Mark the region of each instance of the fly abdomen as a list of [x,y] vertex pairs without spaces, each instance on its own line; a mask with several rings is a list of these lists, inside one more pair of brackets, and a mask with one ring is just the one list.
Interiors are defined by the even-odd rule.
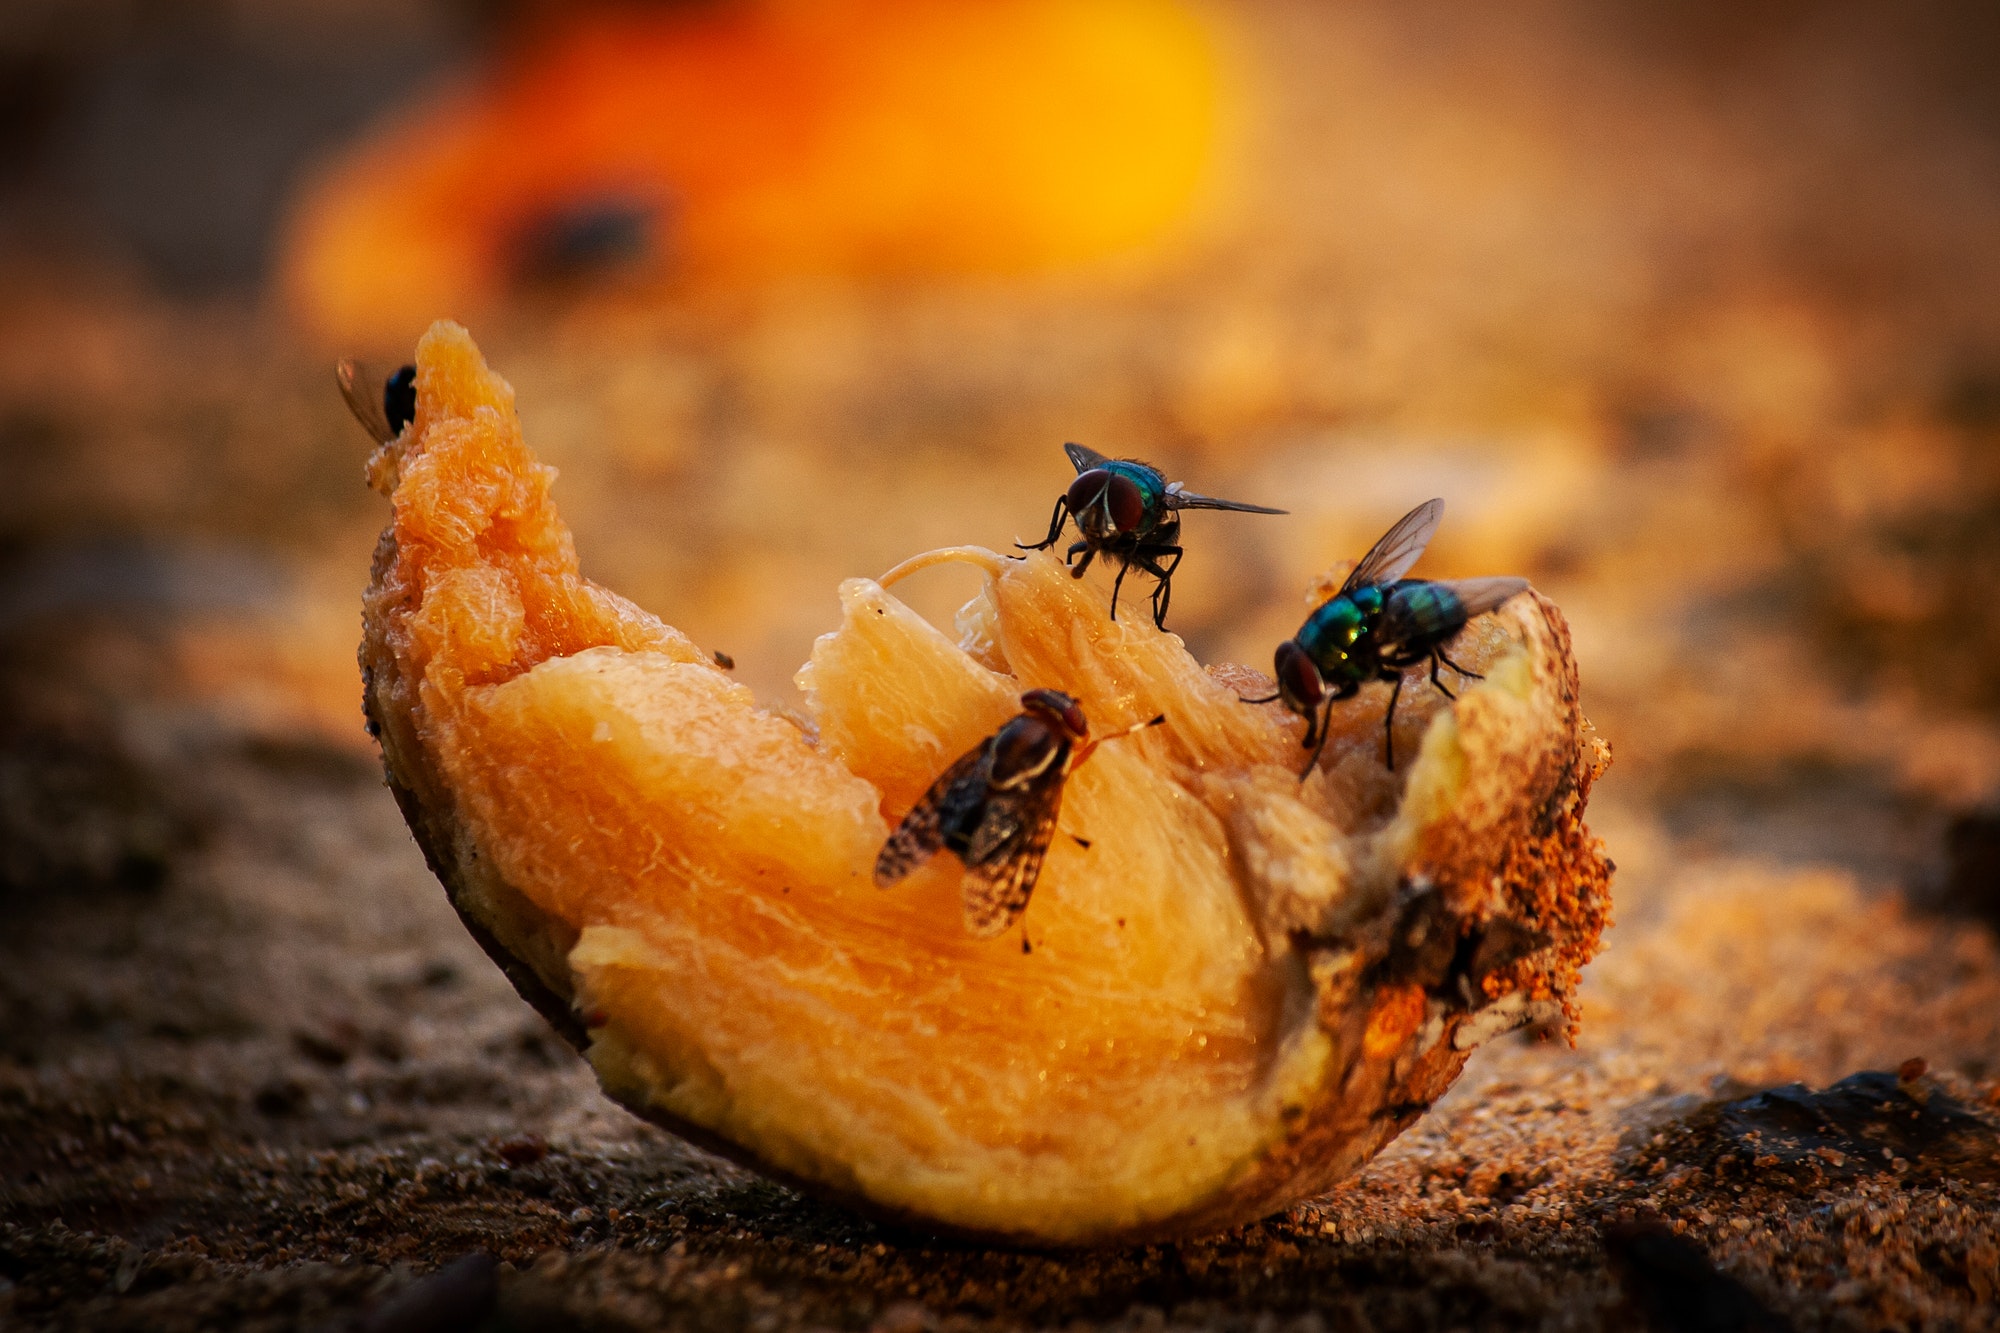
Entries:
[[940,843],[964,860],[985,816],[989,789],[989,765],[983,765],[945,793],[939,803],[937,819]]
[[1404,580],[1392,586],[1386,595],[1382,620],[1382,638],[1410,649],[1428,651],[1429,647],[1447,641],[1467,623],[1467,616],[1463,602],[1448,584],[1425,580]]

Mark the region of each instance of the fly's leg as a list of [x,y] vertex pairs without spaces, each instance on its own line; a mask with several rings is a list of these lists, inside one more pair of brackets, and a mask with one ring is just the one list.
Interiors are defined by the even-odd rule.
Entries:
[[1081,579],[1096,554],[1097,548],[1086,541],[1079,541],[1072,544],[1068,549],[1065,556],[1065,565],[1074,560],[1079,551],[1083,552],[1083,560],[1079,563],[1071,566],[1072,577]]
[[[1149,546],[1140,547],[1135,557],[1143,570],[1155,576],[1158,581],[1152,599],[1156,629],[1164,630],[1164,620],[1171,598],[1171,579],[1183,556],[1183,548],[1176,546]],[[1160,557],[1168,557],[1168,562],[1162,567]]]
[[1403,681],[1403,677],[1400,672],[1393,677],[1394,683],[1385,718],[1385,738],[1384,745],[1385,765],[1389,771],[1393,772],[1395,768],[1393,753],[1393,718]]
[[1300,775],[1301,786],[1318,763],[1326,743],[1330,735],[1330,717],[1333,704],[1340,695],[1333,695],[1328,698],[1322,711],[1314,720],[1317,724],[1318,735],[1310,756]]
[[1442,661],[1444,665],[1449,667],[1462,677],[1475,680],[1482,680],[1486,678],[1479,673],[1472,672],[1464,668],[1445,655],[1441,648],[1434,653],[1434,658]]
[[1440,680],[1438,674],[1440,667],[1445,662],[1442,652],[1432,652],[1430,660],[1429,680],[1435,688],[1447,698],[1455,701],[1456,697]]
[[1130,571],[1135,557],[1127,555],[1121,562],[1120,571],[1114,581],[1114,587],[1110,610],[1110,619],[1115,622],[1118,599],[1123,580]]
[[1330,720],[1332,708],[1335,702],[1350,697],[1358,691],[1358,685],[1351,684],[1328,694],[1324,707],[1317,716],[1309,718],[1309,732],[1303,744],[1312,747],[1312,753],[1300,775],[1300,781],[1302,785],[1317,764],[1330,734]]
[[1068,515],[1067,494],[1057,497],[1048,532],[1043,541],[1033,544],[1014,543],[1018,549],[1029,550],[1041,550],[1052,546],[1058,539]]

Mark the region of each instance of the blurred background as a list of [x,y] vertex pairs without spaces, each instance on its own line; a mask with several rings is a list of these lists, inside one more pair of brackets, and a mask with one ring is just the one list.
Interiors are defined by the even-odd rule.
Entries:
[[[875,0],[848,6],[739,0],[582,7],[531,3],[67,3],[12,5],[0,23],[0,632],[17,642],[61,621],[146,641],[98,685],[200,696],[224,726],[306,731],[334,746],[363,747],[348,645],[380,504],[357,481],[366,443],[327,385],[336,354],[400,361],[431,317],[463,319],[518,388],[530,441],[555,465],[589,572],[737,658],[744,677],[774,701],[834,613],[833,585],[939,543],[1034,540],[1066,475],[1063,440],[1152,459],[1199,490],[1290,507],[1293,519],[1192,518],[1174,622],[1198,654],[1261,664],[1298,621],[1305,582],[1433,492],[1451,504],[1428,573],[1526,573],[1577,621],[1590,706],[1619,749],[1615,788],[1666,823],[1804,855],[1805,823],[1877,872],[1940,874],[1943,822],[1995,795],[2000,662],[2000,94],[1990,76],[2000,22],[1976,3],[1566,4],[1289,4],[1271,0]],[[940,573],[911,593],[942,618],[967,590]]]
[[[176,919],[175,894],[222,894],[246,932],[342,892],[361,842],[394,869],[367,872],[381,917],[354,949],[449,950],[432,893],[370,771],[353,662],[359,595],[386,507],[360,481],[368,444],[332,388],[336,355],[400,361],[431,317],[460,318],[517,390],[528,440],[554,466],[587,572],[730,655],[771,703],[836,616],[835,585],[935,545],[1039,539],[1068,474],[1063,441],[1152,460],[1197,491],[1290,508],[1289,519],[1192,514],[1171,620],[1198,656],[1262,665],[1303,616],[1307,582],[1434,493],[1449,509],[1423,574],[1526,574],[1572,617],[1588,709],[1617,754],[1592,813],[1623,870],[1614,956],[1691,903],[1729,902],[1750,936],[1785,934],[1808,876],[1823,949],[1847,948],[1825,920],[1906,921],[1959,971],[1910,984],[1957,1016],[1900,1028],[1866,1003],[1866,959],[1800,954],[1797,1004],[1655,1061],[1675,1077],[1827,1078],[1917,1050],[1977,1081],[2000,1073],[1992,992],[2000,881],[2000,13],[1970,0],[1531,0],[1503,7],[1450,0],[717,0],[582,6],[519,0],[14,0],[0,14],[0,865],[11,911],[74,931],[9,998],[20,1067],[140,1033],[159,986],[112,993],[81,959],[137,949],[238,1040],[333,1022],[290,982],[224,994],[180,933],[118,947],[60,905],[101,889],[143,922]],[[222,863],[268,852],[315,819],[337,830],[290,880],[230,898]],[[297,958],[355,1013],[395,1006],[303,941]],[[972,586],[941,570],[908,591],[941,624]],[[1666,949],[1684,976],[1758,963]],[[1598,993],[1601,1034],[1653,1005]]]

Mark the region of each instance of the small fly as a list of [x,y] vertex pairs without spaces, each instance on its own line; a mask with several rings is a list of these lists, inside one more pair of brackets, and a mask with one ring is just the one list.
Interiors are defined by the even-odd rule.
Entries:
[[964,924],[974,937],[989,938],[1003,933],[1026,909],[1056,826],[1067,777],[1100,743],[1164,721],[1164,714],[1091,743],[1082,707],[1066,693],[1038,688],[1021,695],[1022,712],[955,762],[939,776],[884,843],[873,873],[877,886],[889,887],[929,860],[942,847],[955,853],[964,865],[963,892]]
[[1394,683],[1385,720],[1384,764],[1394,771],[1392,720],[1407,668],[1429,660],[1429,681],[1448,698],[1456,698],[1437,676],[1441,665],[1468,679],[1483,678],[1451,661],[1443,649],[1473,617],[1494,609],[1530,585],[1520,577],[1494,577],[1452,581],[1404,579],[1403,574],[1419,559],[1441,520],[1445,502],[1434,498],[1407,514],[1367,552],[1333,597],[1310,614],[1295,637],[1277,647],[1274,664],[1277,693],[1250,703],[1279,701],[1309,721],[1303,745],[1313,751],[1300,777],[1309,776],[1324,746],[1333,702],[1354,696],[1365,683],[1377,679]]
[[[1179,543],[1180,509],[1208,509],[1279,515],[1287,511],[1185,492],[1180,482],[1169,483],[1158,469],[1137,460],[1114,460],[1071,442],[1063,446],[1078,475],[1055,505],[1049,532],[1042,542],[1031,545],[1015,543],[1021,549],[1045,550],[1059,540],[1065,521],[1074,518],[1081,537],[1066,550],[1065,564],[1071,564],[1073,577],[1081,578],[1100,551],[1121,561],[1110,608],[1113,621],[1123,578],[1135,565],[1158,580],[1152,598],[1154,625],[1162,630],[1171,594],[1171,578],[1184,553]],[[1083,560],[1072,564],[1081,551]]]
[[343,358],[336,366],[337,383],[350,410],[378,443],[386,444],[396,438],[414,417],[416,408],[416,367],[408,364],[385,376],[365,363]]

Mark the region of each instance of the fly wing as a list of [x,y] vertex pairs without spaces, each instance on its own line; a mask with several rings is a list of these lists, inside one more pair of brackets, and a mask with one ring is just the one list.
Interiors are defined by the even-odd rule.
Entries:
[[[967,931],[977,938],[990,938],[1004,932],[1027,907],[1058,820],[1063,773],[1053,771],[1012,796],[1005,821],[1009,831],[989,858],[976,860],[971,855],[988,830],[983,822],[969,854],[962,886],[964,921]],[[998,813],[989,806],[989,821]]]
[[343,359],[336,365],[336,379],[341,393],[352,413],[378,444],[386,444],[395,438],[396,432],[391,429],[384,404],[384,390],[388,377],[379,367],[352,359]]
[[873,874],[878,887],[889,887],[929,860],[943,844],[943,823],[946,813],[961,807],[969,800],[982,799],[988,786],[989,747],[983,742],[954,763],[929,788],[890,835],[879,854]]
[[1360,587],[1385,585],[1399,580],[1420,557],[1431,539],[1442,517],[1444,501],[1435,497],[1409,512],[1378,540],[1347,577],[1339,591],[1344,593]]
[[1057,822],[1067,774],[1073,766],[1068,753],[1058,750],[1046,765],[1016,785],[989,788],[975,828],[962,854],[965,867],[962,892],[966,927],[975,937],[986,938],[1003,932],[1026,907]]
[[989,786],[984,795],[983,807],[978,812],[978,822],[967,841],[962,860],[971,869],[1006,859],[1019,844],[1023,835],[1032,828],[1044,798],[1040,781],[1034,781],[1019,789],[999,789]]
[[1517,594],[1528,589],[1530,585],[1528,579],[1512,576],[1497,576],[1443,582],[1461,602],[1465,616],[1469,619],[1495,609]]
[[1103,466],[1110,461],[1107,457],[1078,443],[1071,442],[1062,446],[1078,474]]
[[1206,509],[1277,515],[1289,513],[1284,510],[1201,495],[1183,490],[1177,482],[1168,488],[1166,500],[1168,507],[1176,509]]

